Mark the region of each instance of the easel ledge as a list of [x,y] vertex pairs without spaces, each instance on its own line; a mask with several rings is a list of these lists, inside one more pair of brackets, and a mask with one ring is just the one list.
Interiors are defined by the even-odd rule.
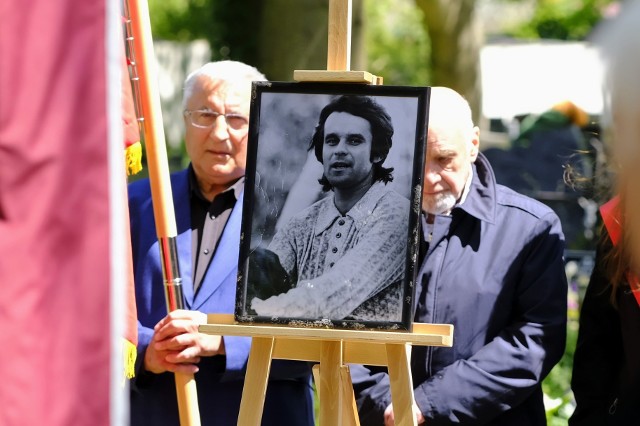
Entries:
[[[243,323],[236,322],[232,314],[208,314],[207,324],[199,327],[200,331],[207,334],[258,337],[278,338],[278,346],[271,358],[278,359],[290,359],[320,362],[319,351],[321,341],[344,341],[345,347],[345,357],[344,362],[386,366],[387,364],[384,352],[379,350],[386,344],[409,344],[421,346],[429,346],[452,347],[454,325],[440,324],[414,323],[412,331],[358,330],[333,329],[306,327],[298,327],[287,325]],[[361,353],[357,348],[363,348],[365,353]],[[298,356],[292,357],[296,352]],[[278,356],[281,351],[283,356]]]
[[383,85],[383,77],[374,75],[366,71],[339,71],[317,70],[294,70],[293,79],[298,82],[322,82],[345,83],[359,83],[375,85]]

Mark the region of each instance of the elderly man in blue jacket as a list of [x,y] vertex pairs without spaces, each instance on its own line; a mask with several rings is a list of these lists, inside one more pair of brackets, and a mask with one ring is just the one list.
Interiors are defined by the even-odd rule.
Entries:
[[[566,298],[567,286],[563,263],[564,240],[558,217],[546,206],[496,183],[491,167],[479,150],[479,129],[473,125],[469,104],[452,89],[434,87],[431,94],[427,153],[423,193],[421,265],[416,285],[415,322],[454,324],[453,348],[413,347],[411,361],[415,400],[414,411],[418,423],[431,426],[456,424],[475,425],[546,425],[541,382],[564,353],[566,333]],[[352,366],[352,375],[362,425],[394,425],[394,417],[387,372],[383,369],[364,366]]]
[[[208,335],[198,332],[198,325],[206,320],[206,313],[230,313],[234,311],[247,146],[251,80],[264,80],[264,76],[253,67],[234,61],[223,61],[207,64],[190,74],[185,81],[183,100],[186,150],[191,162],[187,168],[170,176],[177,223],[177,256],[181,274],[185,308],[167,315],[165,301],[160,253],[157,241],[149,181],[143,180],[129,185],[129,198],[139,337],[136,376],[131,383],[131,425],[179,425],[176,393],[173,372],[195,373],[201,422],[203,426],[236,425],[251,339],[242,337]],[[267,390],[262,425],[313,425],[313,404],[310,369],[306,363],[287,361],[274,361]]]

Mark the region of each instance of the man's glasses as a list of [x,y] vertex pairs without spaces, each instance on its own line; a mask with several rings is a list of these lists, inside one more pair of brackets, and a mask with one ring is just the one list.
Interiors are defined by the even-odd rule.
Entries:
[[184,115],[189,117],[192,125],[195,127],[204,129],[211,128],[215,123],[219,116],[224,116],[227,126],[234,130],[243,130],[247,128],[248,124],[247,118],[239,114],[235,114],[231,113],[227,114],[223,114],[209,110],[185,110]]

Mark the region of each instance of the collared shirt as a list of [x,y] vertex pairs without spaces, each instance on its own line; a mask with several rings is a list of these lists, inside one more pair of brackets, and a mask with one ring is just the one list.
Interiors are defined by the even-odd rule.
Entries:
[[473,180],[474,171],[473,173],[473,167],[470,167],[470,171],[467,179],[461,196],[456,206],[461,205],[463,204],[467,197],[470,191],[470,187]]
[[351,315],[357,319],[399,320],[399,292],[394,292],[395,304],[389,303],[389,312],[353,312],[364,302],[392,284],[400,281],[404,275],[408,232],[409,200],[385,186],[382,182],[376,182],[367,192],[344,216],[335,208],[334,197],[330,196],[317,202],[296,216],[277,233],[268,248],[277,254],[283,267],[300,288],[313,288],[320,306],[308,306],[308,317],[342,318]]
[[[424,241],[421,242],[421,253],[425,253],[422,248],[424,242],[429,243],[432,238],[434,226],[434,215],[429,214],[421,215],[421,222],[424,235]],[[463,204],[467,197],[470,191],[471,184],[473,180],[473,167],[470,167],[470,171],[467,179],[464,186],[462,194],[458,202],[454,206],[454,208]],[[442,214],[447,216],[451,214],[451,210]]]
[[194,293],[196,292],[214,255],[228,219],[238,199],[244,188],[244,176],[224,191],[216,195],[211,202],[205,198],[200,189],[192,166],[190,166],[189,176],[190,194],[193,264],[193,275]]

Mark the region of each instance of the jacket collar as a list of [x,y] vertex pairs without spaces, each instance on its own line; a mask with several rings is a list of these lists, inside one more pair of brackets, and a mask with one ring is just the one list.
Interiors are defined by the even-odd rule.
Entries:
[[480,152],[477,158],[473,165],[473,177],[468,196],[462,204],[454,208],[454,212],[458,209],[464,211],[470,215],[487,222],[491,223],[495,223],[496,207],[496,183],[493,171],[486,157]]

